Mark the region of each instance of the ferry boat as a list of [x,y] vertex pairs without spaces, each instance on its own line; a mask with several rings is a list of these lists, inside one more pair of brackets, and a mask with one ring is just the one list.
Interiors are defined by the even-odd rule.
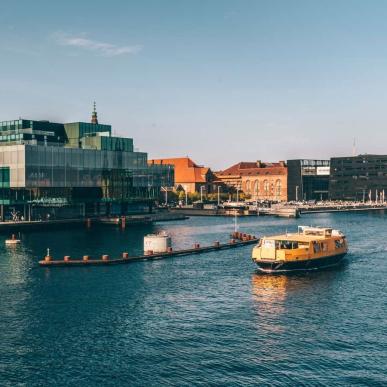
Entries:
[[263,237],[253,249],[252,254],[252,259],[258,266],[259,270],[266,273],[299,271],[312,270],[329,267],[339,264],[348,251],[348,247],[345,235],[341,231],[330,228],[317,227],[299,226],[297,233]]

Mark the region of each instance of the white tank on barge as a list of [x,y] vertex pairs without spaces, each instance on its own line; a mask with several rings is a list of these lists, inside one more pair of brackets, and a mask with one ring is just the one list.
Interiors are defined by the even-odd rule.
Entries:
[[144,253],[146,254],[163,253],[170,251],[172,247],[172,241],[170,236],[165,232],[162,232],[158,234],[149,234],[144,237]]

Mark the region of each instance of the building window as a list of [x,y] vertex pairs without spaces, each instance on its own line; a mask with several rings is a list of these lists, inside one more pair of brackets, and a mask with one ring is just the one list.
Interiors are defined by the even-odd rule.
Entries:
[[279,179],[277,179],[275,183],[275,192],[278,199],[281,195],[281,180]]
[[250,193],[250,180],[247,180],[245,185],[246,189],[246,192],[249,193]]
[[265,195],[269,195],[270,185],[269,187],[269,182],[268,180],[264,180],[263,186],[264,192]]
[[259,193],[259,181],[257,180],[254,181],[253,189],[253,193],[256,195],[260,194]]

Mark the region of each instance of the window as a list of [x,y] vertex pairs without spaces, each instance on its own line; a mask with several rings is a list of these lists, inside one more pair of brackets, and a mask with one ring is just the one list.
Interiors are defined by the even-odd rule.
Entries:
[[275,195],[278,197],[282,196],[281,195],[281,180],[279,179],[277,179],[275,183]]
[[253,193],[257,195],[259,194],[259,181],[257,180],[255,180],[253,186]]
[[263,182],[264,187],[263,187],[265,195],[268,195],[269,194],[269,190],[270,186],[269,187],[269,182],[268,180],[264,180],[264,184]]
[[250,187],[251,189],[250,184],[250,180],[247,180],[245,185],[246,189],[246,192],[249,193],[250,191]]

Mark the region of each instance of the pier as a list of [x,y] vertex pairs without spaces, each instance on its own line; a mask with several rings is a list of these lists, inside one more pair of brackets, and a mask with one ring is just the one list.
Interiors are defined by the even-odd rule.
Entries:
[[167,252],[141,255],[139,256],[129,256],[128,252],[123,252],[121,257],[112,258],[108,255],[102,255],[100,259],[94,259],[87,255],[86,255],[79,259],[73,259],[69,256],[64,256],[64,258],[60,260],[51,257],[49,250],[43,260],[39,261],[39,265],[43,267],[55,267],[78,266],[90,266],[109,265],[124,264],[141,261],[165,259],[172,257],[191,255],[236,248],[257,243],[259,239],[252,235],[240,233],[237,232],[232,234],[232,239],[227,243],[220,243],[219,241],[215,241],[212,246],[205,246],[201,247],[197,242],[192,248],[188,249],[175,250],[171,249]]

